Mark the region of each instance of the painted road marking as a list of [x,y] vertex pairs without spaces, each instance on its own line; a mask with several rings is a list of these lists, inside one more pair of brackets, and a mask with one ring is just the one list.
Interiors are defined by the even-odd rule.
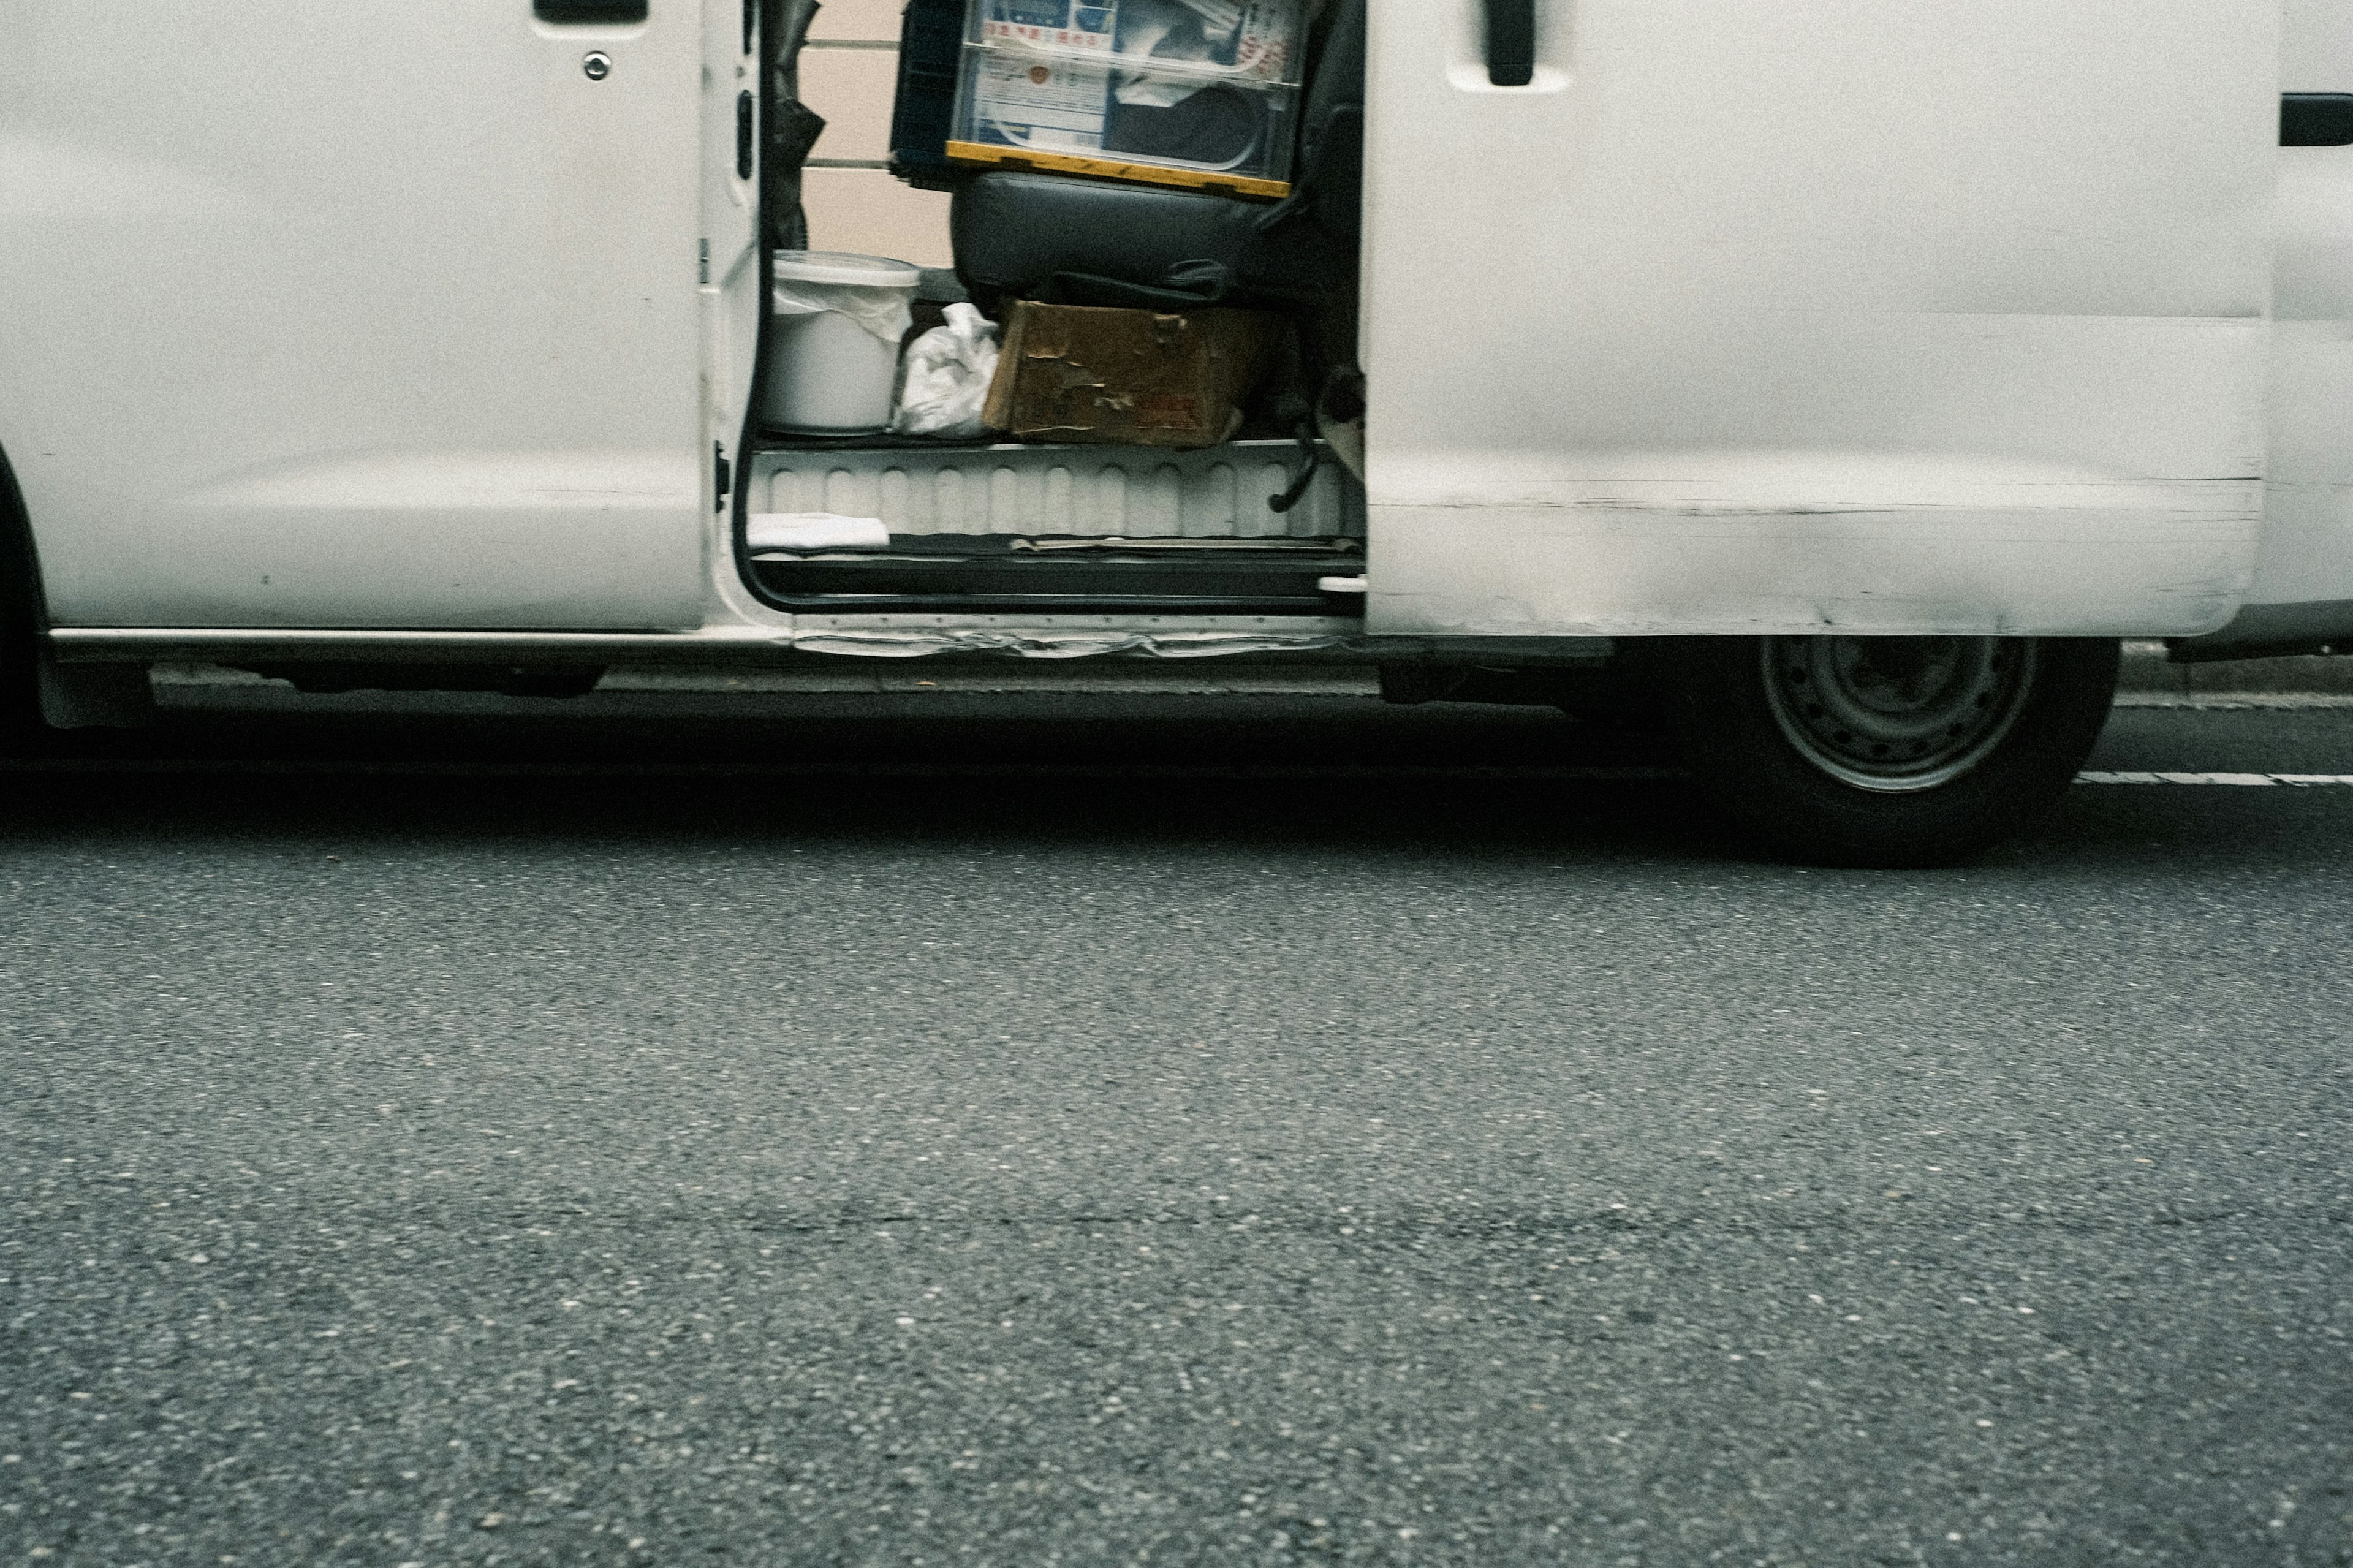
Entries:
[[2353,786],[2353,774],[2210,773],[2087,772],[2079,774],[2075,782],[2082,784],[2161,784],[2243,787],[2312,787]]

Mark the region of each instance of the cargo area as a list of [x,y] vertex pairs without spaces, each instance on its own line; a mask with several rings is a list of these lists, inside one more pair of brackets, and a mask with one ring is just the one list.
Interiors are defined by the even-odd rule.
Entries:
[[911,0],[903,13],[892,172],[952,199],[953,268],[831,251],[804,216],[801,172],[823,143],[823,123],[798,98],[799,51],[817,7],[807,0],[772,0],[763,121],[764,244],[774,290],[735,510],[744,580],[774,607],[807,613],[1226,616],[1361,619],[1364,603],[1363,380],[1356,361],[1365,0]]

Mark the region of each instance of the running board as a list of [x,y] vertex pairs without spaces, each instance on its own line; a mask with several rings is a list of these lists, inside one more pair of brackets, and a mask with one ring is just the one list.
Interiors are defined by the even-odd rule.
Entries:
[[501,632],[267,628],[55,628],[47,634],[52,657],[68,665],[290,662],[542,665],[802,665],[848,655],[902,658],[918,653],[1062,658],[1088,652],[1166,658],[1233,657],[1349,665],[1470,664],[1502,668],[1605,665],[1617,650],[1613,638],[1366,637],[1355,620],[1272,619],[1240,623],[1200,617],[1130,627],[1106,626],[1102,617],[923,617],[921,628],[906,627],[885,616],[804,616],[794,628],[724,627],[670,633]]

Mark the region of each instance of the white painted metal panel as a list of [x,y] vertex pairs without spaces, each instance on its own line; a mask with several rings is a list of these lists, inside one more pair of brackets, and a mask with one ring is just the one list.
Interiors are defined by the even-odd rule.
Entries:
[[[763,145],[757,29],[748,25],[764,7],[757,0],[705,0],[702,237],[704,247],[701,276],[705,335],[702,381],[704,422],[700,450],[728,461],[731,488],[749,468],[743,445],[756,374],[760,326],[771,307],[771,282],[761,271],[758,149]],[[734,574],[733,549],[712,550],[706,563],[702,544],[732,537],[732,528],[698,528],[694,557],[698,572]],[[749,167],[738,158],[739,111],[748,93],[753,137]],[[734,509],[708,491],[711,501],[703,510],[731,525]],[[716,461],[707,464],[705,482],[716,488]]]
[[[2272,458],[2263,545],[2249,602],[2261,607],[2320,603],[2353,607],[2353,148],[2285,148],[2280,153],[2277,299],[2271,397]],[[2337,0],[2287,0],[2282,81],[2288,91],[2353,93],[2353,8]],[[2353,617],[2334,629],[2353,636]],[[2308,633],[2324,629],[2304,623],[2296,628]]]
[[[617,29],[543,26],[527,0],[413,0],[380,6],[248,0],[161,5],[140,0],[16,0],[0,34],[0,437],[27,492],[54,620],[64,625],[670,628],[701,622],[710,467],[702,358],[722,325],[697,294],[706,94],[702,0],[653,0],[649,23]],[[592,47],[612,57],[610,79],[591,82],[581,65]]]
[[1371,627],[1383,633],[1598,634],[1838,631],[2138,635],[2210,630],[2236,608],[2252,572],[2261,506],[2279,37],[2276,0],[1538,0],[1540,69],[1525,89],[1491,87],[1482,58],[1482,0],[1374,0],[1366,330],[1371,391]]

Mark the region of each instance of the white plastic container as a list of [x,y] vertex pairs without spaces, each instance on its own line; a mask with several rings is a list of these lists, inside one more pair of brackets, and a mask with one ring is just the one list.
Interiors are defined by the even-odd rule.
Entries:
[[775,258],[772,336],[765,388],[764,416],[770,428],[799,434],[845,435],[878,432],[891,426],[901,342],[913,324],[912,303],[921,269],[893,259],[829,252],[778,252]]

